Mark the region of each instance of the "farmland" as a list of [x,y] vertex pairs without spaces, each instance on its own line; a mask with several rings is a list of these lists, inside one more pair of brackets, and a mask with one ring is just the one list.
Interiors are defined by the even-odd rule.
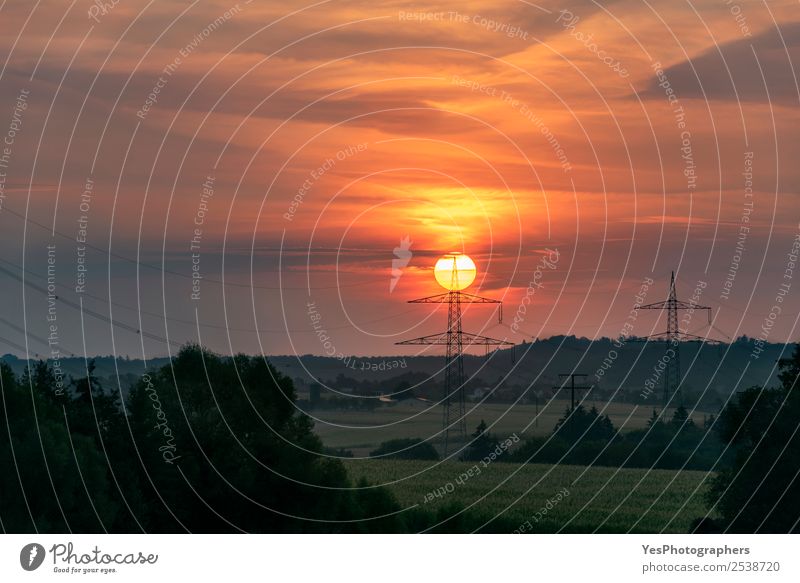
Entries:
[[357,459],[345,461],[352,479],[364,478],[371,483],[387,485],[404,508],[415,507],[435,512],[453,505],[466,509],[477,518],[477,528],[497,517],[485,530],[511,532],[528,521],[532,532],[566,532],[581,533],[598,532],[679,533],[688,531],[693,520],[704,515],[706,510],[702,497],[707,487],[709,474],[702,472],[608,468],[579,466],[523,465],[496,461],[487,465],[471,462],[433,462],[397,460]]
[[[382,407],[372,411],[338,410],[313,411],[312,415],[316,417],[315,430],[327,447],[350,449],[356,456],[366,456],[383,441],[400,438],[415,438],[432,439],[433,443],[438,443],[437,433],[441,431],[441,407],[414,399]],[[538,408],[530,404],[468,404],[466,419],[468,431],[472,432],[483,418],[489,426],[489,432],[498,435],[510,435],[515,433],[521,438],[546,435],[551,433],[558,419],[563,416],[567,401],[553,400]],[[596,402],[596,407],[604,414],[608,414],[615,426],[623,431],[644,428],[653,408],[623,403]],[[702,422],[702,413],[695,413],[695,422]],[[595,402],[587,401],[584,406],[591,407]]]

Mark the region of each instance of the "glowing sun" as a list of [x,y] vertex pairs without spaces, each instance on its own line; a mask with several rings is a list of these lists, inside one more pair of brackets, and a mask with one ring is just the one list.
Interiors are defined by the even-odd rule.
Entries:
[[476,267],[474,261],[468,256],[457,252],[453,252],[445,255],[438,259],[434,268],[434,274],[437,282],[443,287],[448,290],[455,291],[463,290],[474,282],[476,275]]

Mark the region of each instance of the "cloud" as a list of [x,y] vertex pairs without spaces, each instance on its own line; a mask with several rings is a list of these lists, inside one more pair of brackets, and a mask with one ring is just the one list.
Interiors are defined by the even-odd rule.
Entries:
[[[752,102],[776,102],[782,105],[797,104],[799,97],[796,72],[792,66],[800,63],[800,22],[790,22],[767,30],[753,38],[743,38],[718,46],[708,48],[695,57],[670,66],[664,69],[667,78],[678,96],[684,98]],[[655,76],[650,79],[641,96],[663,99],[664,91],[658,86],[659,80]]]

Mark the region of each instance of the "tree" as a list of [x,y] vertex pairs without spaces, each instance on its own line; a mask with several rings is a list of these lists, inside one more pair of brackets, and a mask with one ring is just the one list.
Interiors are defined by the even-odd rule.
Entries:
[[393,398],[397,400],[404,400],[409,399],[414,397],[413,390],[411,390],[411,384],[406,380],[402,380],[404,381],[399,382],[393,391]]
[[[223,357],[191,344],[183,348],[170,364],[142,379],[132,391],[128,403],[134,435],[143,460],[142,480],[152,479],[153,486],[147,489],[148,507],[153,508],[148,518],[153,531],[174,532],[178,521],[192,532],[228,532],[239,529],[251,532],[294,532],[359,531],[371,528],[370,523],[345,522],[364,516],[359,503],[363,491],[353,489],[342,462],[323,455],[322,443],[313,432],[313,422],[295,407],[295,391],[291,379],[279,373],[265,358],[243,356]],[[388,496],[373,496],[371,505],[386,501],[382,514],[389,514],[398,508]]]
[[553,431],[554,436],[571,442],[584,441],[604,441],[613,438],[617,431],[607,415],[601,416],[595,406],[587,412],[581,404],[574,409],[566,409],[564,416],[556,424]]
[[43,373],[44,368],[35,365],[33,373],[23,376],[24,384],[20,385],[7,363],[0,363],[0,418],[8,423],[0,433],[0,512],[4,532],[95,532],[113,528],[119,507],[112,498],[111,485],[105,471],[104,457],[90,437],[69,432],[62,409],[52,400],[48,391],[36,389],[43,376],[37,377],[36,372]]
[[710,414],[709,416],[704,419],[703,428],[707,431],[711,430],[714,426],[716,421],[716,418],[714,414]]
[[682,428],[688,424],[693,425],[693,423],[689,416],[687,409],[683,405],[679,405],[674,412],[671,420],[672,424],[678,428]]
[[58,379],[47,362],[43,360],[38,360],[31,365],[27,366],[20,381],[22,388],[31,387],[33,391],[51,403],[63,403],[66,399],[66,393],[63,378]]
[[418,460],[439,460],[439,454],[431,443],[417,438],[401,438],[386,441],[370,453],[371,457],[391,458],[395,459]]
[[119,389],[108,391],[97,381],[93,360],[87,363],[87,376],[71,382],[72,391],[61,401],[53,399],[52,383],[58,380],[45,363],[36,363],[24,374],[22,386],[5,363],[0,362],[0,416],[8,425],[0,433],[0,515],[5,532],[232,532],[240,530],[252,532],[393,532],[407,528],[399,506],[387,490],[362,483],[354,487],[342,462],[325,454],[309,418],[296,409],[293,381],[282,375],[262,357],[223,357],[189,344],[163,367],[140,376],[122,406]]
[[318,405],[321,399],[321,392],[322,386],[317,382],[313,382],[309,387],[309,402],[312,407]]
[[486,422],[482,419],[472,434],[472,439],[471,443],[464,453],[461,459],[468,460],[478,460],[482,459],[490,453],[494,448],[498,440],[488,433]]
[[795,347],[792,358],[779,360],[781,386],[773,389],[753,387],[738,394],[735,400],[723,410],[717,423],[722,439],[736,450],[732,467],[719,473],[713,481],[707,498],[712,508],[721,513],[720,528],[726,531],[745,533],[762,532],[783,533],[800,531],[800,458],[800,433],[797,428],[800,417],[800,392],[797,387],[800,374],[800,347]]

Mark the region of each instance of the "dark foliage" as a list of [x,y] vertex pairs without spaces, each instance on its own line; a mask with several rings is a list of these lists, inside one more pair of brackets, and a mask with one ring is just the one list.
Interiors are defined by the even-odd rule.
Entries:
[[557,423],[553,431],[554,435],[571,442],[582,442],[604,440],[610,440],[616,432],[612,423],[607,415],[601,416],[594,406],[587,412],[583,406],[579,405],[573,410],[566,409],[564,416]]
[[471,437],[471,443],[465,450],[461,457],[462,461],[471,461],[486,460],[487,464],[490,461],[510,461],[510,457],[507,454],[508,448],[519,440],[515,434],[512,439],[504,436],[499,436],[488,432],[486,422],[482,419]]
[[7,365],[0,365],[0,416],[9,426],[0,433],[0,516],[5,532],[240,532],[395,532],[407,528],[396,513],[400,508],[386,490],[363,483],[353,487],[341,462],[325,455],[309,418],[296,410],[293,384],[263,359],[240,356],[224,358],[194,346],[187,346],[168,364],[139,380],[122,407],[119,392],[106,390],[94,375],[94,362],[88,362],[85,375],[58,391],[56,377],[45,363],[35,364],[18,380]]
[[386,458],[413,460],[439,460],[439,455],[435,448],[432,444],[421,439],[412,439],[403,438],[399,439],[395,439],[384,442],[375,450],[370,453],[370,456],[375,457],[380,456]]
[[685,408],[679,407],[674,413],[670,422],[663,422],[655,409],[646,429],[619,434],[608,417],[600,415],[594,407],[588,411],[579,406],[572,412],[567,410],[549,438],[530,438],[512,453],[512,461],[523,462],[529,459],[533,462],[639,468],[682,469],[708,470],[727,459],[722,454],[723,447],[718,437],[706,428],[701,428],[692,422]]
[[719,418],[720,434],[725,443],[733,448],[735,455],[732,465],[721,472],[713,481],[709,496],[710,505],[722,515],[718,522],[721,531],[747,533],[759,532],[774,533],[800,532],[800,413],[800,396],[798,392],[798,379],[800,375],[800,348],[795,348],[792,358],[780,360],[780,387],[773,389],[751,388],[738,394],[736,399],[724,409]]
[[409,382],[405,380],[403,380],[396,385],[392,392],[392,398],[399,401],[414,398],[414,393]]
[[482,459],[491,452],[494,447],[496,440],[487,431],[487,424],[482,419],[472,436],[471,444],[466,449],[462,457],[463,460],[468,461],[478,460]]

